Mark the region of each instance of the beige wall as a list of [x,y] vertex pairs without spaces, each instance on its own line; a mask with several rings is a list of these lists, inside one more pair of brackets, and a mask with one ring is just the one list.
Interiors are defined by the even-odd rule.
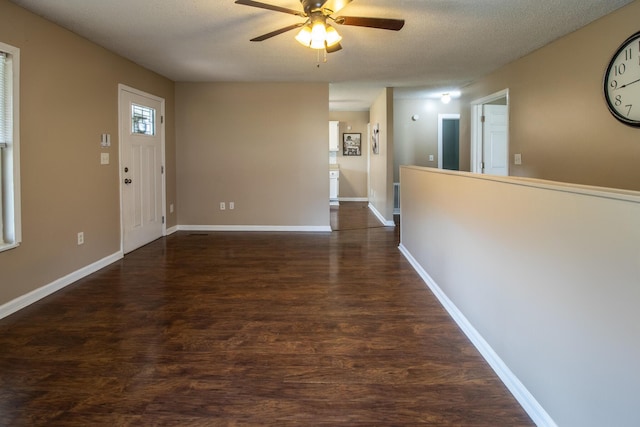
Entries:
[[640,343],[639,339],[640,263],[640,193],[630,194],[595,192],[549,182],[531,182],[518,178],[491,178],[469,173],[440,171],[428,168],[402,167],[402,214],[401,245],[429,276],[427,282],[439,288],[559,426],[637,426]]
[[[510,92],[510,134],[511,174],[514,175],[617,188],[640,189],[640,168],[637,163],[640,158],[640,129],[629,127],[615,120],[608,111],[604,98],[602,84],[607,64],[620,44],[639,29],[640,1],[637,1],[504,67],[464,89],[461,123],[461,167],[469,171],[469,102],[508,88]],[[513,165],[514,153],[522,153],[522,166]]]
[[[18,248],[0,253],[0,305],[119,251],[120,247],[120,229],[118,155],[118,84],[123,83],[166,99],[167,203],[175,203],[175,152],[173,107],[174,87],[173,83],[4,0],[0,0],[0,41],[21,48],[20,126],[21,134],[22,243]],[[111,133],[112,146],[104,151],[100,146],[101,133]],[[110,153],[111,164],[100,166],[101,151]],[[76,240],[80,230],[85,234],[85,245],[78,246]],[[169,215],[168,225],[176,225],[176,218]]]
[[[438,114],[460,114],[460,104],[458,99],[454,99],[448,104],[444,104],[438,99],[401,99],[395,98],[394,103],[394,181],[399,183],[399,166],[404,165],[412,165],[438,168]],[[416,114],[420,117],[417,121],[412,120],[412,116]],[[434,155],[434,160],[429,162],[429,155]]]
[[[367,133],[367,125],[369,121],[369,111],[347,112],[329,112],[330,120],[335,120],[340,122],[340,143],[342,144],[344,133],[360,133],[362,146],[361,156],[344,156],[341,149],[337,154],[337,162],[340,166],[339,194],[340,198],[346,198],[367,199],[367,158],[370,148]],[[346,128],[350,126],[350,131]]]
[[[187,226],[231,225],[244,226],[329,226],[328,84],[244,83],[176,83],[177,134],[178,148],[177,167],[179,224]],[[220,211],[219,203],[235,202],[235,210]]]
[[374,101],[370,110],[370,122],[372,134],[376,124],[379,124],[379,154],[371,154],[370,167],[370,179],[369,202],[386,221],[393,222],[393,159],[394,155],[393,96],[393,88],[385,88]]

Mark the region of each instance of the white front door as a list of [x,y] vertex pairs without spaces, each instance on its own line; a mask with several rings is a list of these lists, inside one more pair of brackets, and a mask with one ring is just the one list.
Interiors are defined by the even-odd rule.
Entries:
[[508,110],[506,105],[483,105],[484,122],[483,139],[483,158],[484,168],[483,173],[494,175],[508,176]]
[[162,120],[163,100],[120,86],[120,168],[122,205],[123,251],[128,253],[162,236],[164,232],[163,190],[163,129]]

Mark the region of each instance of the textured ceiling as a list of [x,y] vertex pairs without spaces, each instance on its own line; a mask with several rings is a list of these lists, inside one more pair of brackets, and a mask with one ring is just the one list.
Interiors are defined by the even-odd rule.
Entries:
[[[423,93],[453,90],[607,14],[633,0],[355,0],[336,15],[402,18],[407,22],[400,32],[349,26],[335,26],[343,37],[341,51],[328,55],[326,63],[318,60],[316,51],[301,46],[294,40],[295,30],[261,42],[249,42],[251,38],[304,20],[296,16],[234,4],[233,0],[13,0],[11,1],[174,81],[248,81],[329,82],[331,110],[367,110],[372,98],[384,87],[393,86],[401,96],[409,96],[417,90]],[[260,0],[267,3],[292,9],[302,9],[299,0]]]

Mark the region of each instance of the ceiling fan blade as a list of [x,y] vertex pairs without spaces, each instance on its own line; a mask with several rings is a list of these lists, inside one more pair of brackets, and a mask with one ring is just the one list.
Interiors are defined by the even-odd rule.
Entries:
[[254,38],[249,41],[256,42],[258,42],[263,41],[270,38],[289,31],[300,27],[304,25],[306,23],[298,23],[267,33],[262,35]]
[[361,17],[341,16],[334,19],[337,24],[346,25],[357,26],[374,28],[398,31],[403,28],[405,21],[401,19],[377,18]]
[[291,14],[298,16],[305,17],[306,15],[301,11],[296,10],[282,7],[268,4],[251,0],[236,0],[235,4],[245,5],[268,10]]
[[327,47],[326,50],[327,53],[333,53],[338,51],[342,49],[342,47],[340,43],[338,43],[330,47]]
[[322,7],[323,9],[327,9],[331,11],[331,13],[336,13],[342,9],[349,4],[353,0],[327,0]]

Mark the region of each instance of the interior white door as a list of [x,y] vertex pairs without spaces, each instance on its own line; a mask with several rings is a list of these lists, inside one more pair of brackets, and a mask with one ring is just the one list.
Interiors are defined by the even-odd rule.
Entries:
[[162,182],[163,166],[161,114],[162,110],[162,102],[121,88],[120,98],[121,154],[120,158],[123,232],[123,251],[127,253],[163,236],[163,187]]
[[508,176],[508,110],[506,105],[483,105],[484,122],[483,131],[483,158],[484,168],[483,173],[494,175]]

